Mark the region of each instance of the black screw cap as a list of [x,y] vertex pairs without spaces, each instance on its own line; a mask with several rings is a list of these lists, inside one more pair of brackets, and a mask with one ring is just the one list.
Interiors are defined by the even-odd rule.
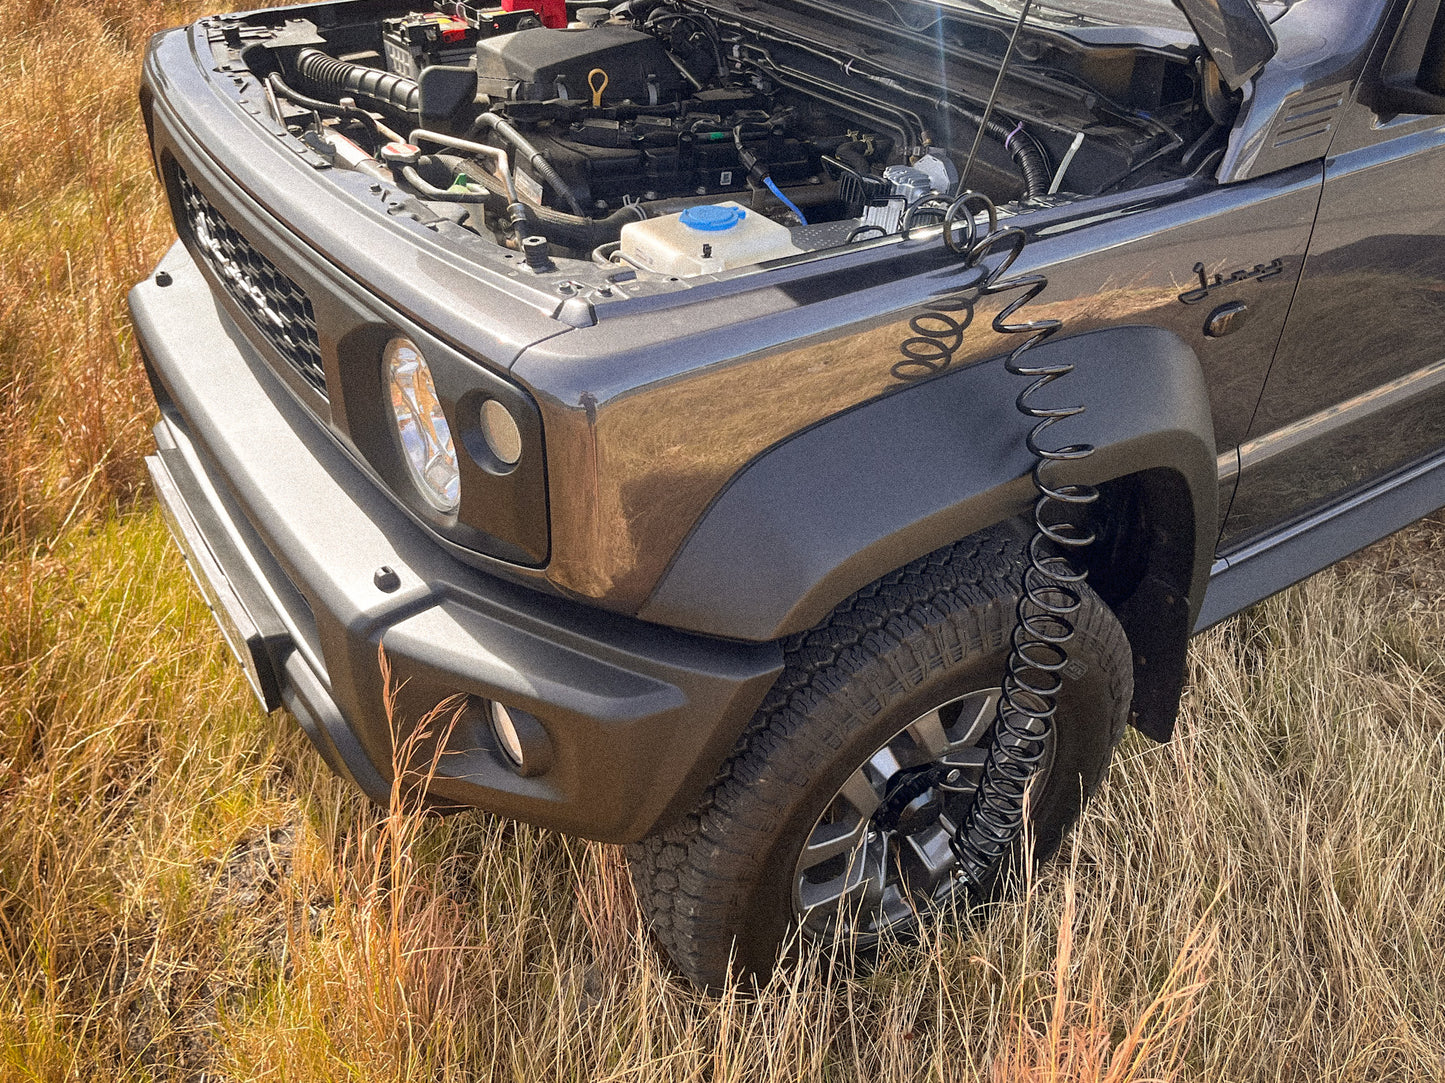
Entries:
[[162,270],[157,272],[154,278],[155,284],[160,287],[169,287],[173,282],[173,277],[166,271]]
[[387,593],[395,592],[401,585],[400,577],[396,571],[389,566],[382,566],[375,571],[373,578],[373,583],[380,590]]
[[550,256],[550,245],[546,237],[533,235],[523,238],[521,243],[522,253],[527,264],[532,270],[541,273],[550,272],[556,268]]

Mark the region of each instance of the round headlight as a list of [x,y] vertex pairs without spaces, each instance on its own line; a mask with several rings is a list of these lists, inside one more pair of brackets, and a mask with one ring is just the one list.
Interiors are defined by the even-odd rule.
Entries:
[[438,399],[430,370],[416,345],[408,339],[400,337],[391,340],[384,351],[383,366],[395,422],[404,457],[423,496],[440,511],[451,512],[457,508],[460,487],[458,462],[450,429]]
[[522,454],[522,435],[515,419],[502,403],[494,399],[487,399],[481,409],[481,431],[490,450],[506,466],[516,465]]

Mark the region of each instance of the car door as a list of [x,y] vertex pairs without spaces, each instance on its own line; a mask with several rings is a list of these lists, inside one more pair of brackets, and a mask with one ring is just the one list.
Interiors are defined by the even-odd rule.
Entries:
[[[1239,453],[1239,482],[1220,543],[1224,554],[1359,494],[1445,451],[1445,161],[1445,94],[1390,94],[1390,56],[1365,74],[1330,146],[1322,197],[1303,272],[1258,408]],[[1431,11],[1433,22],[1413,29],[1445,47],[1445,14]],[[1408,74],[1410,86],[1429,81],[1419,67]],[[1401,103],[1440,110],[1420,113],[1397,108]],[[1389,56],[1400,51],[1398,36]]]

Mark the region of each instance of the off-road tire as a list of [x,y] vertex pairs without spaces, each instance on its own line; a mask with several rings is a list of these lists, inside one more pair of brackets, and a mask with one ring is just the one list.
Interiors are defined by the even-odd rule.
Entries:
[[[627,848],[637,898],[657,939],[686,977],[704,988],[721,984],[729,972],[765,976],[773,969],[793,918],[791,875],[811,827],[844,780],[888,738],[921,713],[965,692],[999,685],[1006,657],[1024,557],[1024,538],[1002,526],[938,551],[878,580],[843,602],[824,622],[786,642],[784,671],[695,809],[668,828]],[[1132,661],[1127,637],[1110,610],[1096,595],[1085,589],[1059,703],[1052,768],[1030,811],[1034,859],[1052,857],[1106,772],[1113,749],[1123,733],[1132,694]]]

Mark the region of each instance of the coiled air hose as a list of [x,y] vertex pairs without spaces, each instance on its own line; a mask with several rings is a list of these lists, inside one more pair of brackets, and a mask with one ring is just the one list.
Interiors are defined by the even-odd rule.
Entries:
[[[1050,468],[1087,458],[1095,449],[1087,442],[1048,447],[1041,442],[1049,427],[1085,412],[1085,406],[1043,406],[1034,401],[1039,392],[1073,372],[1072,362],[1028,364],[1024,354],[1062,329],[1062,321],[1051,318],[1015,321],[1014,316],[1047,288],[1048,278],[1040,273],[1005,277],[1023,250],[1027,238],[1022,228],[994,228],[966,252],[965,264],[977,267],[986,256],[1004,249],[1004,259],[986,275],[981,287],[983,296],[1022,291],[995,316],[991,324],[996,333],[1026,336],[1004,360],[1007,372],[1031,381],[1014,400],[1018,411],[1035,422],[1024,441],[1035,462],[1030,476],[1038,495],[1033,508],[1034,532],[1030,540],[996,720],[983,775],[972,803],[950,843],[965,879],[976,886],[986,882],[1022,830],[1026,795],[1034,773],[1046,755],[1069,656],[1067,646],[1075,631],[1072,618],[1082,604],[1081,588],[1089,573],[1070,564],[1067,554],[1076,554],[1093,543],[1096,537],[1078,512],[1099,499],[1098,490],[1087,483],[1058,481]],[[945,223],[945,238],[956,251],[954,221],[970,204],[957,201]]]
[[[1063,324],[1055,318],[1015,321],[1015,316],[1047,287],[1048,279],[1041,273],[1005,277],[1022,252],[1027,236],[1019,227],[999,228],[996,208],[986,195],[968,190],[948,205],[943,215],[943,242],[970,269],[1002,250],[1003,258],[978,284],[957,296],[941,298],[909,321],[912,335],[899,346],[904,358],[892,366],[895,377],[912,382],[949,369],[979,298],[1023,290],[992,319],[996,333],[1027,336],[1005,357],[1006,371],[1031,381],[1014,400],[1019,412],[1035,421],[1025,440],[1034,461],[1031,477],[1038,496],[1033,507],[1034,532],[1029,543],[998,706],[981,779],[969,807],[949,842],[964,881],[976,888],[986,884],[1022,830],[1027,790],[1036,770],[1046,757],[1074,628],[1072,617],[1082,603],[1080,589],[1088,572],[1075,570],[1066,557],[1094,543],[1094,535],[1076,512],[1099,499],[1091,484],[1057,481],[1050,468],[1087,458],[1095,449],[1085,442],[1046,448],[1041,439],[1052,425],[1085,412],[1083,406],[1038,406],[1034,396],[1074,370],[1072,363],[1028,364],[1025,353],[1058,332]],[[989,231],[979,238],[975,213],[987,214]]]
[[408,114],[420,115],[420,88],[416,80],[359,64],[336,59],[313,48],[304,48],[298,53],[295,63],[296,72],[309,82],[340,95],[361,96]]
[[[996,206],[983,194],[967,190],[950,204],[943,216],[942,242],[971,269],[1002,250],[1003,256],[974,287],[910,319],[913,335],[900,344],[904,359],[893,366],[895,376],[915,380],[944,371],[952,363],[978,298],[1022,291],[992,319],[995,333],[1026,336],[1004,359],[1007,372],[1031,381],[1015,398],[1016,410],[1035,422],[1024,441],[1034,460],[1031,476],[1037,495],[1033,508],[1033,524],[997,712],[993,723],[982,776],[967,810],[949,840],[961,880],[976,890],[987,885],[1023,829],[1029,786],[1048,752],[1074,628],[1072,617],[1080,609],[1087,570],[1076,570],[1065,554],[1080,552],[1096,539],[1081,513],[1100,496],[1092,484],[1058,481],[1050,468],[1083,460],[1096,450],[1085,442],[1049,447],[1041,442],[1049,427],[1084,412],[1085,406],[1043,406],[1034,401],[1038,393],[1074,371],[1072,363],[1028,364],[1026,353],[1061,330],[1062,321],[1051,318],[1016,321],[1015,316],[1048,286],[1043,273],[1005,277],[1023,251],[1027,238],[1021,227],[999,227]],[[969,158],[971,165],[1033,0],[1024,0]],[[989,231],[979,239],[976,213],[986,213]]]

